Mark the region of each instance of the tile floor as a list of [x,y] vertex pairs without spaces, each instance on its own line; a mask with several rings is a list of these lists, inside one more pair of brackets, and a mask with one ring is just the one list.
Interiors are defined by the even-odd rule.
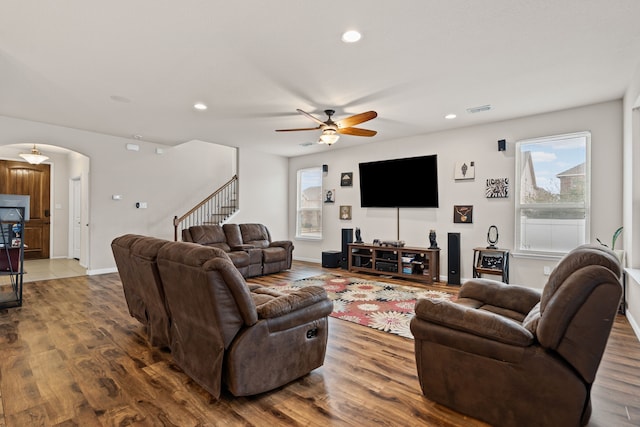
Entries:
[[78,260],[58,258],[59,259],[26,260],[24,263],[24,269],[25,273],[23,277],[23,283],[43,280],[70,277],[86,275],[86,269],[80,266]]

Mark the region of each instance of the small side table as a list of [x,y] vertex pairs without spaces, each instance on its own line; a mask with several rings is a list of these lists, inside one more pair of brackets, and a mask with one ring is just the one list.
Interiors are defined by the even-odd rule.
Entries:
[[472,249],[474,250],[473,271],[473,278],[479,278],[482,274],[501,275],[503,283],[509,283],[509,256],[510,252],[508,249],[494,248],[486,248],[479,247]]

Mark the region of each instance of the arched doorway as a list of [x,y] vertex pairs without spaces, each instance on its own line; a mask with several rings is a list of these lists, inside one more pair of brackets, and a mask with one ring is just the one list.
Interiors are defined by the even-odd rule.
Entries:
[[[28,192],[32,199],[31,206],[32,212],[40,211],[42,218],[42,248],[38,254],[35,250],[39,245],[35,243],[29,245],[30,256],[25,250],[25,259],[47,258],[52,259],[77,259],[82,267],[88,267],[89,247],[89,229],[81,226],[88,223],[88,197],[89,157],[62,147],[41,144],[37,144],[37,149],[50,158],[39,165],[31,165],[20,158],[19,153],[28,152],[33,144],[13,144],[0,147],[0,164],[10,165],[13,176],[20,176],[30,182],[28,185],[20,184],[18,193]],[[29,229],[38,225],[36,221],[30,221],[25,228],[25,244],[30,237],[35,238],[39,232]],[[37,168],[48,170],[49,176],[48,182],[43,178],[36,178],[40,172],[35,172]],[[0,167],[0,173],[3,183],[0,183],[0,193],[6,189],[2,187],[8,172]],[[36,180],[40,185],[39,193],[33,194],[38,189],[33,185]],[[32,213],[31,219],[39,218]],[[11,194],[19,194],[14,191],[7,191]],[[74,191],[74,180],[78,181]],[[74,203],[77,203],[77,210],[74,210]],[[77,223],[81,229],[74,228]]]

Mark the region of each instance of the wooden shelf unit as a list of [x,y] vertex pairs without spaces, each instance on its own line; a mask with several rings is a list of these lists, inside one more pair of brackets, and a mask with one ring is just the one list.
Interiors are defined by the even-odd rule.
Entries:
[[418,247],[400,247],[352,243],[348,245],[348,271],[363,272],[394,276],[430,284],[439,280],[439,259],[440,249],[430,249]]
[[479,278],[482,274],[499,275],[504,283],[509,283],[509,256],[510,252],[508,249],[492,248],[486,248],[478,247],[474,249],[473,276],[475,278]]

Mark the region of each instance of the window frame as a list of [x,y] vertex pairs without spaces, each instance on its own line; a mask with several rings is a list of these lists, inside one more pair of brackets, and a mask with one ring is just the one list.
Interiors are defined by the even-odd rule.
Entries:
[[[296,191],[296,227],[295,238],[301,240],[323,240],[323,223],[322,216],[323,210],[322,197],[323,193],[322,166],[315,166],[313,167],[303,168],[296,171],[297,184]],[[319,192],[318,207],[302,207],[302,179],[304,173],[317,173],[319,178]],[[318,212],[319,231],[315,234],[302,234],[301,214],[303,211],[308,212]]]
[[[584,228],[582,237],[584,242],[590,241],[591,227],[591,134],[588,130],[577,132],[520,140],[515,143],[515,179],[514,224],[515,228],[514,237],[514,256],[531,258],[558,259],[566,254],[568,250],[563,251],[543,250],[538,248],[530,249],[522,247],[522,220],[521,211],[525,209],[538,208],[555,210],[574,209],[584,209]],[[527,145],[572,139],[585,137],[585,167],[584,198],[583,202],[541,203],[523,203],[521,196],[521,175],[523,156],[522,146]]]

